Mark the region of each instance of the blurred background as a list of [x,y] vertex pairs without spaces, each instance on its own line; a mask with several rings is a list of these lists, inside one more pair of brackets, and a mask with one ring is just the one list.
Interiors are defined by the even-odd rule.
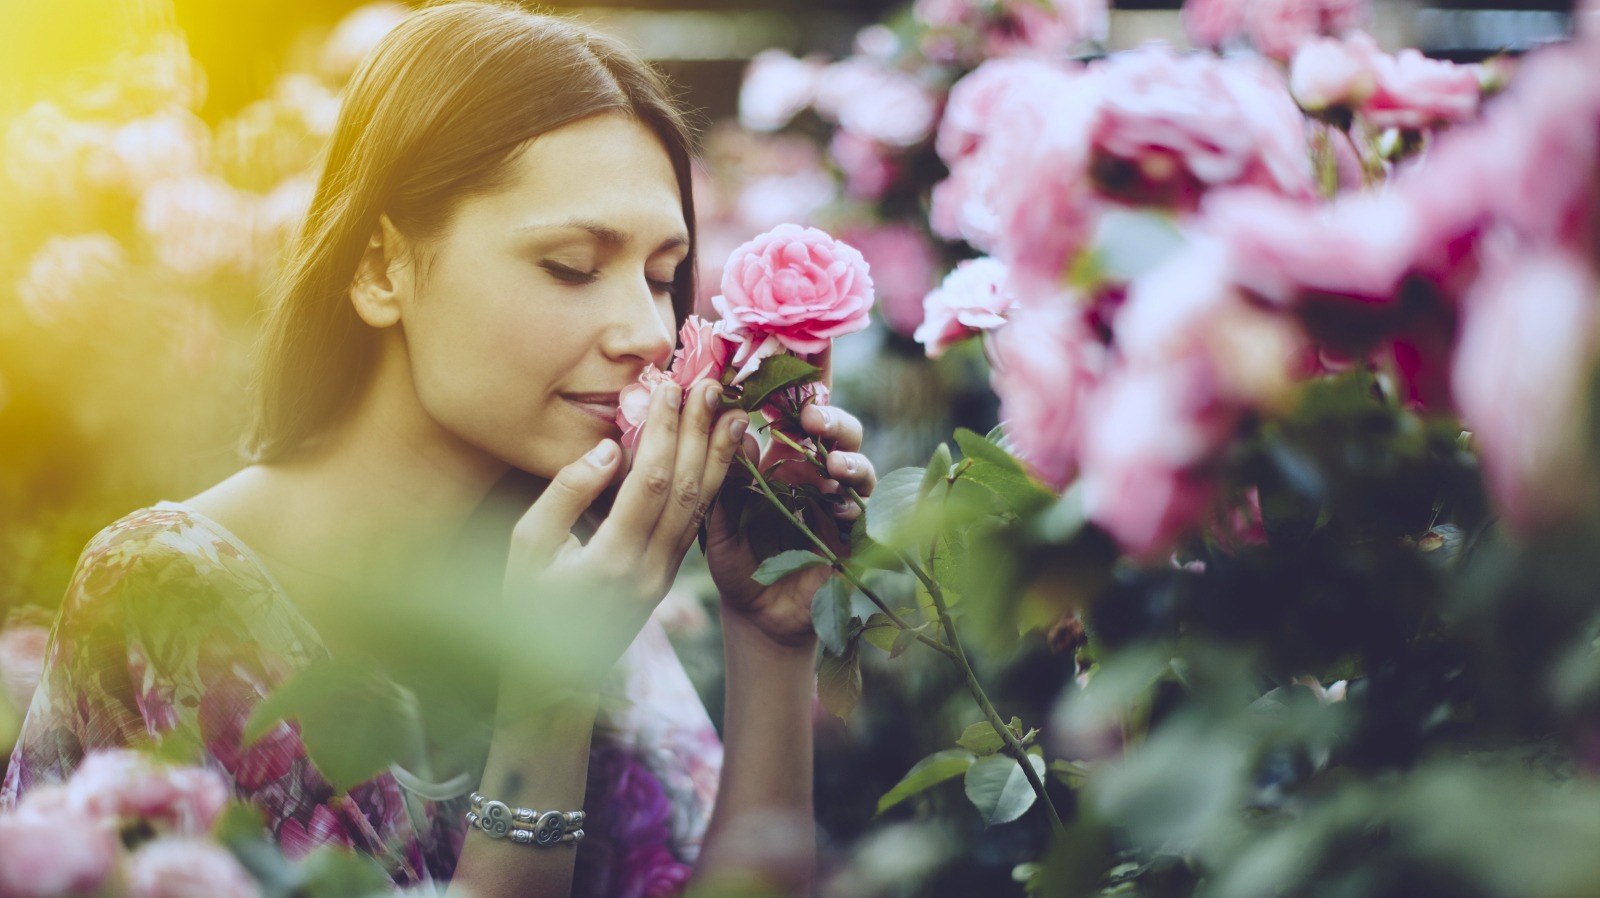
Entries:
[[[0,470],[0,621],[15,630],[49,622],[83,546],[97,530],[136,507],[194,494],[240,467],[235,445],[249,406],[251,348],[281,251],[306,208],[345,80],[407,5],[346,0],[0,0]],[[863,249],[879,288],[879,322],[836,349],[836,401],[864,417],[878,470],[918,463],[959,424],[985,433],[996,418],[983,354],[974,341],[932,361],[913,339],[924,295],[964,252],[906,224],[925,197],[896,194],[887,183],[932,184],[943,171],[897,172],[896,166],[939,165],[921,134],[921,152],[882,155],[830,138],[832,126],[809,113],[771,121],[740,95],[750,61],[767,49],[820,63],[892,49],[902,5],[881,0],[712,0],[662,3],[546,4],[550,11],[587,20],[631,43],[676,80],[701,124],[702,298],[714,293],[720,262],[735,245],[780,221],[814,221]],[[868,708],[846,724],[820,714],[819,804],[826,832],[845,843],[866,832],[874,797],[886,791],[951,722],[937,713],[910,713],[928,696],[960,696],[951,669],[910,658],[894,678],[866,669]],[[1374,0],[1368,29],[1386,49],[1414,46],[1431,55],[1467,62],[1560,40],[1571,29],[1567,2]],[[689,566],[674,601],[674,636],[716,719],[721,699],[718,637],[704,610],[704,580]],[[1057,684],[1072,676],[1072,658],[1042,649],[1057,633],[1039,630],[1000,659],[996,692],[1027,703],[1031,683]],[[960,893],[962,875],[987,883],[1038,852],[1028,834],[973,825],[963,835],[971,867],[952,871],[949,892]],[[1122,0],[1112,5],[1106,51],[1157,38],[1186,46],[1176,0]],[[917,839],[936,856],[948,833],[884,830],[875,839]],[[0,749],[12,736],[0,712]],[[1040,716],[1051,695],[1032,695]]]

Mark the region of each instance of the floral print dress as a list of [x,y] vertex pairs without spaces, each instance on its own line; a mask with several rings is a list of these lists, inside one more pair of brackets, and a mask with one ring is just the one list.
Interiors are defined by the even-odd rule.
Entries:
[[[152,743],[178,730],[202,744],[206,764],[227,776],[237,797],[260,808],[285,855],[297,859],[319,845],[347,846],[379,859],[399,886],[439,884],[449,879],[466,835],[464,817],[474,780],[430,785],[397,767],[340,795],[313,769],[295,727],[283,723],[246,748],[242,741],[244,723],[265,694],[297,670],[329,656],[317,634],[248,546],[218,524],[180,503],[162,502],[117,520],[94,537],[79,559],[47,648],[45,667],[0,789],[0,809],[10,808],[35,785],[64,781],[90,750]],[[680,893],[698,853],[720,773],[723,747],[659,623],[650,622],[613,672],[627,710],[602,712],[590,761],[586,838],[579,847],[574,894],[653,898]]]

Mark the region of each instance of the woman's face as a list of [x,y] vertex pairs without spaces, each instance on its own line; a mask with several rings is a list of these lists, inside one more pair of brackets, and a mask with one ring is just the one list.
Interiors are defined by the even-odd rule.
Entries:
[[614,422],[617,394],[651,364],[666,366],[674,346],[675,328],[670,288],[690,249],[678,185],[669,157],[652,131],[618,112],[592,116],[538,137],[511,163],[515,177],[502,190],[462,200],[447,230],[430,247],[427,271],[400,300],[403,331],[417,397],[425,414],[454,437],[513,466],[547,478],[605,438],[620,435]]

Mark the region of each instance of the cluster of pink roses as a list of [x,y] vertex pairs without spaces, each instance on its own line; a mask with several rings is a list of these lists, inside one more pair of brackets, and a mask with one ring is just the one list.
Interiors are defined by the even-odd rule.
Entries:
[[1198,47],[1221,49],[1238,44],[1250,45],[1267,57],[1286,62],[1299,46],[1318,35],[1338,35],[1363,25],[1369,16],[1368,0],[1185,0],[1182,10],[1182,22],[1190,42]]
[[1104,41],[1108,27],[1108,2],[1102,0],[932,0],[917,0],[912,9],[914,18],[929,29],[922,39],[922,51],[933,59],[949,63],[1025,55],[1062,56],[1087,42]]
[[[260,888],[229,851],[207,837],[230,795],[224,778],[212,770],[166,766],[138,752],[121,749],[91,753],[65,785],[34,788],[12,811],[0,815],[0,898],[41,898],[93,894],[147,898],[257,898]],[[125,832],[143,840],[129,848],[124,842]]]
[[[1300,104],[1311,110],[1342,104],[1374,127],[1425,130],[1459,123],[1420,158],[1401,163],[1389,184],[1371,188],[1340,177],[1349,191],[1328,202],[1317,199],[1308,162],[1308,127],[1279,76],[1258,60],[1189,56],[1152,46],[1086,66],[1026,60],[988,62],[954,86],[936,144],[952,173],[934,192],[932,226],[996,257],[967,263],[927,297],[921,340],[935,356],[955,340],[993,329],[987,345],[1008,436],[1039,478],[1059,489],[1078,481],[1089,515],[1136,555],[1160,556],[1181,533],[1210,517],[1218,462],[1245,416],[1278,408],[1296,381],[1358,361],[1378,365],[1417,408],[1460,412],[1480,449],[1490,487],[1514,524],[1532,528],[1596,498],[1583,482],[1582,401],[1600,345],[1595,249],[1600,241],[1600,88],[1580,70],[1597,37],[1585,32],[1569,45],[1540,50],[1477,124],[1482,69],[1424,59],[1413,50],[1387,57],[1364,35],[1307,44],[1295,62]],[[1062,287],[1112,211],[1132,203],[1175,213],[1186,247],[1128,283],[1101,278]]]
[[[713,323],[691,315],[680,330],[678,349],[667,372],[648,365],[637,383],[621,391],[617,421],[625,449],[635,448],[654,388],[671,381],[686,391],[702,380],[715,379],[737,387],[758,371],[764,359],[784,353],[804,357],[822,353],[835,338],[859,331],[867,325],[875,293],[867,263],[856,249],[817,229],[784,223],[734,250],[722,272],[722,293],[711,300],[721,319]],[[808,392],[812,401],[827,402],[826,390],[819,385]]]

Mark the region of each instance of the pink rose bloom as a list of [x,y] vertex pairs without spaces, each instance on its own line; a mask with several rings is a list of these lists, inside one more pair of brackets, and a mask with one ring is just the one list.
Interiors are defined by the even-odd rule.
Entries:
[[[120,848],[114,827],[62,813],[43,813],[30,810],[26,801],[13,813],[0,814],[0,898],[58,898],[65,895],[87,895],[99,892],[113,873]],[[46,790],[37,789],[31,795]]]
[[1454,398],[1479,453],[1490,492],[1514,529],[1527,533],[1567,519],[1591,506],[1597,495],[1588,467],[1590,447],[1583,429],[1589,403],[1589,390],[1600,343],[1596,330],[1600,285],[1590,264],[1566,252],[1547,252],[1502,258],[1465,299],[1452,376]]
[[998,328],[1006,322],[1006,316],[1017,304],[1008,286],[1006,266],[997,260],[984,257],[960,262],[946,277],[939,288],[927,294],[924,300],[925,318],[913,337],[924,345],[928,358],[935,358],[957,342],[973,335]]
[[1290,91],[1302,108],[1314,112],[1334,107],[1352,109],[1362,104],[1376,88],[1373,60],[1380,52],[1371,37],[1362,32],[1345,39],[1322,38],[1307,42],[1295,53],[1290,69]]
[[743,127],[758,131],[775,131],[783,127],[797,114],[812,103],[824,65],[816,60],[798,59],[781,50],[769,49],[761,52],[752,58],[745,72],[738,99],[738,118]]
[[[987,133],[1019,116],[1030,116],[1041,120],[1044,111],[1042,100],[1064,90],[1077,71],[1062,64],[1034,59],[997,59],[987,61],[951,86],[934,146],[942,160],[952,166],[978,149]],[[1042,127],[1042,121],[1035,121],[1030,127]]]
[[1246,12],[1244,21],[1245,33],[1251,45],[1264,56],[1279,62],[1288,62],[1300,45],[1320,34],[1322,25],[1321,4],[1318,0],[1252,0]]
[[890,67],[883,61],[866,57],[852,57],[833,64],[823,71],[814,103],[817,112],[848,130],[891,147],[915,146],[929,136],[937,119],[938,101],[931,89],[914,76]]
[[29,625],[10,627],[0,631],[0,692],[18,711],[27,711],[43,670],[49,629],[43,626]]
[[668,374],[685,392],[704,379],[720,380],[733,351],[733,347],[717,333],[715,323],[690,314],[680,330],[678,344]]
[[1373,127],[1417,130],[1464,121],[1476,115],[1480,98],[1480,85],[1473,67],[1425,57],[1415,49],[1404,49],[1394,56],[1380,55],[1373,59],[1376,89],[1358,111]]
[[629,454],[635,450],[647,416],[654,390],[661,385],[674,382],[673,377],[651,364],[645,368],[637,382],[620,390],[618,412],[616,422],[621,430],[621,445]]
[[1253,62],[1192,54],[1179,56],[1163,45],[1153,45],[1111,57],[1106,63],[1104,100],[1091,126],[1096,182],[1109,194],[1130,200],[1192,206],[1200,192],[1211,187],[1249,181],[1293,195],[1309,196],[1312,188],[1304,119],[1279,82]]
[[1000,416],[1007,435],[1036,477],[1056,490],[1064,490],[1078,473],[1080,435],[1085,425],[1086,405],[1105,364],[1104,348],[1084,324],[1075,297],[1063,294],[1053,301],[1018,307],[1007,326],[996,331],[989,347],[992,362],[991,385],[1000,400]]
[[1368,19],[1368,0],[1186,0],[1182,9],[1182,24],[1190,42],[1197,47],[1216,49],[1248,42],[1264,55],[1281,62],[1289,61],[1301,44],[1319,35],[1338,35],[1362,25]]
[[1215,485],[1202,468],[1222,448],[1237,420],[1237,408],[1217,401],[1215,375],[1204,358],[1190,355],[1164,364],[1120,370],[1109,376],[1085,410],[1086,422],[1082,439],[1082,484],[1084,508],[1089,520],[1109,532],[1124,550],[1148,562],[1169,554],[1176,540],[1205,517],[1215,492]]
[[152,841],[139,848],[128,861],[125,872],[128,898],[259,898],[260,888],[229,851],[215,843],[199,839],[180,839],[166,838]]
[[870,202],[880,199],[892,184],[898,170],[897,165],[877,143],[848,130],[841,128],[835,131],[828,148],[829,157],[844,177],[845,193],[857,199]]
[[110,749],[90,752],[66,784],[68,803],[93,818],[111,820],[141,820],[182,835],[201,835],[209,831],[230,796],[230,786],[219,773],[205,768],[169,766],[139,752],[126,749]]
[[1182,5],[1180,16],[1185,33],[1191,44],[1197,47],[1217,49],[1236,39],[1243,33],[1246,10],[1252,0],[1185,0]]
[[868,229],[852,230],[845,235],[845,241],[859,249],[871,272],[878,311],[890,328],[903,335],[910,337],[923,321],[923,298],[933,286],[938,259],[933,246],[919,229],[903,222]]
[[996,58],[1023,55],[1063,55],[1083,42],[1103,40],[1107,32],[1108,16],[1106,0],[1000,0],[994,3],[975,0],[917,0],[913,7],[913,16],[937,32],[933,46],[925,46],[932,56],[949,61],[964,57]]
[[740,345],[730,364],[742,366],[732,383],[739,383],[757,369],[761,359],[783,350],[804,356],[822,352],[834,338],[866,328],[875,294],[867,263],[859,251],[817,229],[784,223],[742,245],[730,257],[722,277],[722,295],[712,301],[722,320],[718,325],[720,334]]

